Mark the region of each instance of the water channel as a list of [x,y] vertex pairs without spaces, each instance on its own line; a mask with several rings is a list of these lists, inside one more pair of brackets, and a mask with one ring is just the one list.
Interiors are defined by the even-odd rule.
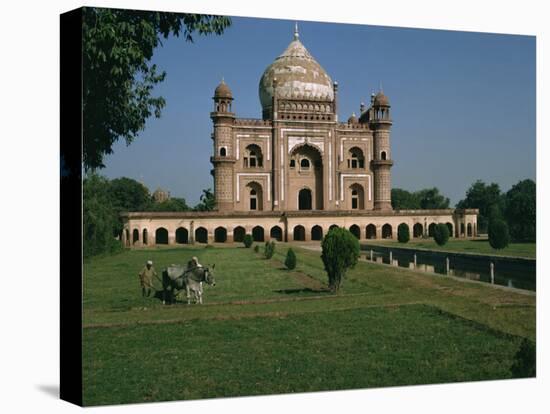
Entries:
[[506,257],[452,253],[390,247],[374,245],[362,245],[361,258],[365,260],[394,265],[400,267],[412,269],[416,271],[444,274],[521,289],[536,291],[536,259],[510,258]]

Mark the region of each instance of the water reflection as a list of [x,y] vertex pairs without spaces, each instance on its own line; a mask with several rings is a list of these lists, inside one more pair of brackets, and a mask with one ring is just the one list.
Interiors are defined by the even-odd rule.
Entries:
[[453,256],[447,257],[443,254],[436,254],[416,251],[410,253],[401,251],[383,252],[369,250],[361,255],[362,259],[379,263],[390,264],[394,266],[429,273],[448,274],[453,276],[511,287],[536,291],[536,275],[534,263],[525,264],[513,262],[507,264],[503,258],[494,266],[492,274],[489,260],[482,258],[471,259]]

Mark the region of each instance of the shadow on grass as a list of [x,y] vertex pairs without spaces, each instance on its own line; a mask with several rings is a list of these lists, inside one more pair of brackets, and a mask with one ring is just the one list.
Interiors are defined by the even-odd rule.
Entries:
[[[187,305],[187,298],[185,295],[185,291],[180,291],[180,294],[175,297],[174,296],[173,302],[170,302],[170,291],[168,291],[166,297],[166,304],[169,305],[179,304],[183,304]],[[156,299],[162,302],[164,298],[163,291],[161,290],[156,290],[153,295],[152,293],[151,299]]]

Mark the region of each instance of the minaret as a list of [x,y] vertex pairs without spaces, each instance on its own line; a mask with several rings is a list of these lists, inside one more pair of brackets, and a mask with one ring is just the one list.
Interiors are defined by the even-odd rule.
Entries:
[[393,164],[390,147],[390,132],[392,124],[390,113],[390,107],[389,100],[381,91],[372,99],[371,114],[369,121],[369,126],[373,131],[374,151],[372,163],[374,174],[374,210],[392,210],[391,201],[391,168]]
[[219,211],[232,211],[234,206],[234,194],[233,183],[234,165],[236,161],[232,130],[235,119],[235,115],[232,111],[232,103],[233,99],[231,90],[223,80],[217,87],[214,94],[214,110],[210,115],[214,125],[214,131],[212,135],[214,151],[211,161],[214,167],[212,171],[214,178],[214,192],[216,203],[216,209]]

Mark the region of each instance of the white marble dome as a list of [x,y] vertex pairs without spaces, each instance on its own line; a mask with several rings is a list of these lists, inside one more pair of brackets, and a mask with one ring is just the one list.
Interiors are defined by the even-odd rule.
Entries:
[[264,111],[272,107],[273,87],[273,79],[277,78],[277,98],[299,98],[312,99],[326,101],[334,101],[333,83],[330,77],[315,59],[311,55],[299,39],[297,31],[293,40],[282,54],[276,58],[274,62],[266,68],[260,80],[259,87],[259,95],[262,107]]

